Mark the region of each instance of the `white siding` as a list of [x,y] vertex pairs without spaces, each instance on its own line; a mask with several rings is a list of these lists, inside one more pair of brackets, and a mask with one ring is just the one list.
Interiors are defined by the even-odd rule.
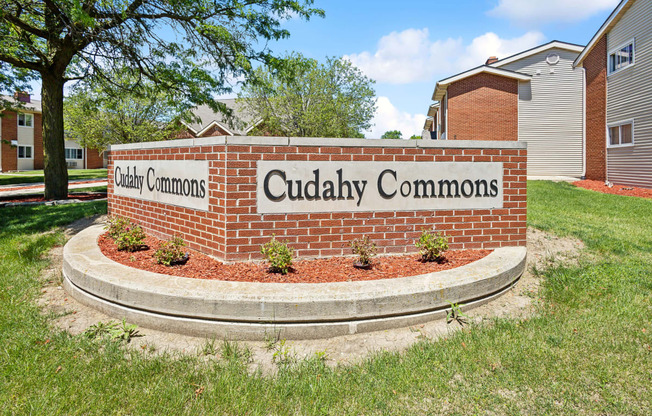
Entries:
[[[572,64],[579,53],[553,48],[501,66],[501,68],[532,75],[532,81],[519,83],[519,140],[528,142],[528,175],[559,175],[579,177],[583,174],[583,74],[581,69],[573,69]],[[558,63],[551,65],[546,62],[546,56],[555,52],[560,58]]]
[[618,148],[607,148],[607,179],[614,183],[635,186],[652,187],[652,0],[638,0],[633,3],[607,35],[607,50],[610,51],[635,38],[635,52],[634,65],[609,75],[607,79],[607,125],[630,119],[634,119],[634,146]]

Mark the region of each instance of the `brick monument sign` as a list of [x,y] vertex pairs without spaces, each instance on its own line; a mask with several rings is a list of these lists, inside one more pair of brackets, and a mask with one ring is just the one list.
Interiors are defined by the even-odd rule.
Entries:
[[108,204],[110,214],[132,218],[151,235],[161,238],[181,236],[191,248],[225,261],[260,259],[260,245],[268,242],[273,235],[295,249],[298,258],[349,255],[349,241],[366,234],[377,244],[381,254],[415,252],[414,241],[425,227],[448,235],[451,249],[492,248],[526,245],[526,149],[524,143],[511,141],[457,141],[337,139],[221,136],[205,138],[110,146]]

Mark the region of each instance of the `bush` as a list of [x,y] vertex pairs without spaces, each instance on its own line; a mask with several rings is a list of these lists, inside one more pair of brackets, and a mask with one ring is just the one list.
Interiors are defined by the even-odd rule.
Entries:
[[138,225],[130,223],[124,230],[115,240],[119,250],[132,252],[137,251],[142,248],[146,236],[141,227]]
[[428,262],[441,260],[443,253],[449,248],[446,236],[435,232],[423,229],[419,240],[415,242],[415,246],[420,249],[422,260]]
[[108,226],[104,229],[108,229],[108,233],[111,238],[115,240],[126,231],[124,230],[131,225],[131,221],[128,218],[115,216],[114,217],[110,217],[108,221]]
[[157,262],[157,263],[169,266],[180,262],[186,258],[186,254],[182,248],[185,247],[185,243],[182,238],[175,236],[169,241],[162,242],[158,250],[153,255]]
[[369,237],[366,235],[359,239],[354,239],[350,244],[353,253],[358,256],[358,262],[362,265],[369,265],[371,262],[371,258],[375,256],[377,251],[376,245],[370,241]]
[[293,250],[284,243],[277,241],[274,235],[269,242],[261,246],[261,253],[270,263],[269,270],[273,273],[287,274],[291,267],[293,258]]

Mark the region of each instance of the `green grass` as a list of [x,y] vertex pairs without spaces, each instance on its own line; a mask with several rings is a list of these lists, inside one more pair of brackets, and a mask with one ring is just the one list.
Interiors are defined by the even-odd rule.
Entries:
[[[26,171],[16,172],[9,174],[0,174],[0,185],[22,184],[31,183],[40,183],[44,181],[44,174],[42,170],[38,170],[34,171]],[[69,180],[98,179],[107,178],[107,169],[68,169]]]
[[466,329],[440,341],[422,341],[403,353],[379,353],[357,365],[328,368],[317,358],[283,365],[275,378],[245,371],[246,349],[234,343],[221,343],[223,358],[207,361],[192,354],[174,356],[127,350],[114,340],[95,341],[51,328],[48,317],[41,316],[34,303],[42,284],[38,277],[46,262],[41,257],[49,248],[64,241],[60,232],[51,230],[70,221],[105,209],[103,203],[54,206],[4,208],[0,213],[0,411],[6,414],[253,414],[515,414],[560,415],[577,414],[642,415],[651,413],[652,333],[652,201],[594,193],[563,184],[529,182],[529,224],[557,234],[578,237],[587,243],[587,254],[579,266],[557,266],[544,271],[537,316],[525,320],[498,319]]

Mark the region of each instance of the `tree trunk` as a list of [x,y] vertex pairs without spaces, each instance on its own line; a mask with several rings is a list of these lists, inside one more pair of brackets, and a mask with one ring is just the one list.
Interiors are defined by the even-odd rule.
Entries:
[[66,199],[68,194],[68,175],[65,157],[65,151],[63,113],[63,90],[64,82],[63,75],[44,76],[42,78],[42,92],[43,136],[45,155],[44,159],[45,199]]

